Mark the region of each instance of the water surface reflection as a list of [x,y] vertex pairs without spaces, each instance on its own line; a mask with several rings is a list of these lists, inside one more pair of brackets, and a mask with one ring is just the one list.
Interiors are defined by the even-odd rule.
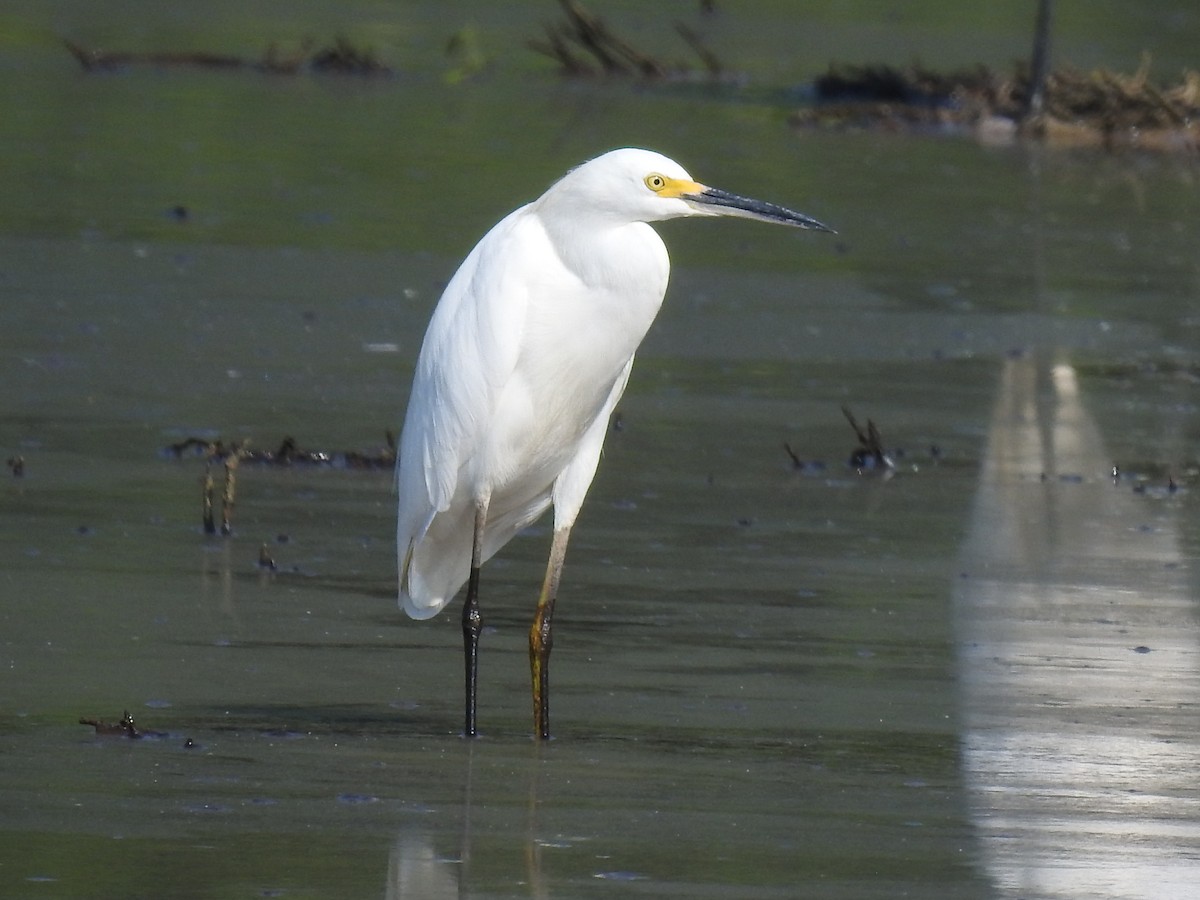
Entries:
[[984,452],[981,475],[955,593],[965,733],[963,759],[972,815],[981,836],[985,868],[1006,898],[1161,898],[1193,896],[1200,879],[1200,799],[1193,783],[1200,756],[1193,715],[1200,697],[1200,637],[1180,545],[1179,507],[1169,496],[1138,493],[1106,476],[1113,466],[1102,436],[1084,405],[1075,369],[1041,353],[1005,361]]
[[389,856],[386,896],[387,900],[444,900],[460,897],[459,861],[439,856],[428,836],[418,832],[402,831],[397,837]]

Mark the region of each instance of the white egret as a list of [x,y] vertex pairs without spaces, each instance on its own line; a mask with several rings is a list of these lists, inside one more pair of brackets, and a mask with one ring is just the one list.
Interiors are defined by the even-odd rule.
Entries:
[[539,198],[507,215],[480,240],[449,282],[431,318],[417,363],[397,458],[399,602],[411,618],[426,619],[442,610],[465,581],[468,585],[462,616],[466,677],[465,734],[476,735],[477,646],[482,624],[478,599],[480,566],[553,504],[553,534],[548,563],[529,637],[535,734],[548,739],[548,665],[552,642],[552,617],[570,532],[595,474],[611,414],[625,388],[637,350],[660,308],[668,282],[669,258],[661,238],[647,223],[679,217],[733,215],[821,231],[832,230],[807,215],[698,184],[679,164],[653,151],[619,148],[571,170]]

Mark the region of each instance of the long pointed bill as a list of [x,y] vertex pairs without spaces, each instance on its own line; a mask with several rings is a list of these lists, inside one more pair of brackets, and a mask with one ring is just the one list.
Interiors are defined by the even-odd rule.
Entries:
[[706,214],[736,216],[806,229],[835,233],[833,229],[809,216],[775,204],[733,194],[719,189],[698,185],[700,192],[684,193],[679,196],[696,210]]

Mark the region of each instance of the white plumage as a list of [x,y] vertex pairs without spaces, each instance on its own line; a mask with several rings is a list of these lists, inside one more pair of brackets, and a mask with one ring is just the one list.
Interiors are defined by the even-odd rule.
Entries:
[[[537,697],[549,651],[549,620],[567,538],[596,470],[609,419],[627,383],[635,353],[660,308],[668,281],[669,261],[664,244],[647,222],[689,215],[740,215],[822,230],[826,227],[804,215],[699,185],[679,164],[650,150],[624,149],[609,152],[571,171],[536,200],[507,215],[482,238],[448,284],[432,316],[417,363],[397,459],[399,599],[407,614],[420,620],[438,614],[471,574],[473,543],[478,529],[477,564],[482,564],[553,504],[556,541],[531,638],[531,661],[534,667],[535,719],[542,708],[541,733],[546,737],[544,698]],[[463,610],[468,656],[467,734],[474,733],[474,650]],[[533,632],[545,631],[544,655]],[[477,598],[469,593],[467,605],[477,610]]]

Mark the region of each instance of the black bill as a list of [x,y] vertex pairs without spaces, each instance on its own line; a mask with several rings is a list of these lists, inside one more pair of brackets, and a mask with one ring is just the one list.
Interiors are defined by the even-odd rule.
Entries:
[[705,187],[700,193],[683,194],[681,198],[697,209],[716,215],[732,215],[807,229],[835,233],[834,229],[809,216],[778,205],[734,194],[715,188]]

